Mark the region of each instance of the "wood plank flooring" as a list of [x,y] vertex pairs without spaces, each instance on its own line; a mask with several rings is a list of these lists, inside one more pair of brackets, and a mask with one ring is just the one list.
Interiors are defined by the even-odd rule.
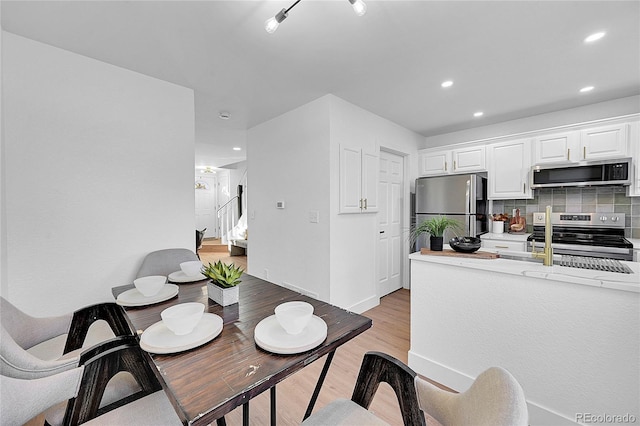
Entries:
[[[380,305],[364,313],[374,322],[372,328],[338,349],[315,407],[314,412],[336,398],[350,398],[363,356],[368,351],[379,351],[392,355],[406,363],[409,347],[410,291],[401,289],[383,298]],[[277,416],[278,425],[299,425],[302,418],[325,360],[324,356],[311,365],[280,383],[277,387]],[[388,385],[382,383],[370,408],[376,415],[392,425],[401,425],[402,422],[396,396]],[[250,401],[250,425],[269,425],[269,394],[265,393]],[[239,407],[227,416],[227,422],[230,426],[242,424],[242,411]]]

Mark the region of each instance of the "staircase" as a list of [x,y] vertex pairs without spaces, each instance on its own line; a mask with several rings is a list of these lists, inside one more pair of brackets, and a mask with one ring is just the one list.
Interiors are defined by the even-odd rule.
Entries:
[[246,223],[246,218],[240,215],[240,208],[239,197],[235,196],[222,206],[217,212],[220,225],[221,239],[221,244],[226,244],[231,255],[245,255],[248,245],[246,232],[247,228]]

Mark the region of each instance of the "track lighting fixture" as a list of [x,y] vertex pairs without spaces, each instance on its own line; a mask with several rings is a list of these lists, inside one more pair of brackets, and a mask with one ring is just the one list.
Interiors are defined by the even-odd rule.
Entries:
[[[288,16],[288,12],[302,0],[296,0],[289,8],[283,9],[279,12],[273,17],[269,19],[265,22],[265,30],[269,33],[274,33],[277,29],[280,23],[285,20]],[[355,12],[359,16],[363,16],[366,12],[367,8],[363,0],[348,0],[352,6]]]

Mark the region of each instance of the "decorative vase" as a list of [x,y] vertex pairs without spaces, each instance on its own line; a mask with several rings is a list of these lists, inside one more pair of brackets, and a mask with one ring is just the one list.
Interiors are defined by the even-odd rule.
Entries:
[[433,251],[442,251],[443,249],[443,236],[435,237],[437,236],[431,236],[430,239],[430,249]]
[[226,288],[222,288],[210,281],[207,284],[208,297],[214,301],[222,306],[226,306],[238,303],[239,299],[239,287],[235,286]]

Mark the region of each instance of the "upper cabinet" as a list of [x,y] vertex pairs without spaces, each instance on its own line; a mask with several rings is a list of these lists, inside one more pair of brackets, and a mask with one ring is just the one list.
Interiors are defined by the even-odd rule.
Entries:
[[485,156],[485,146],[476,146],[438,151],[428,151],[424,152],[419,155],[419,172],[421,176],[441,175],[459,173],[486,171]]
[[634,169],[632,169],[633,177],[632,183],[628,188],[628,195],[633,196],[640,197],[640,120],[629,124],[629,146],[631,150],[630,154],[633,158],[632,164]]
[[487,146],[488,180],[488,199],[522,199],[533,198],[533,193],[528,181],[529,172],[531,167],[531,150],[530,139],[521,139],[511,141],[496,143]]
[[609,125],[538,136],[533,139],[533,164],[556,163],[572,163],[580,161],[626,157],[628,153],[627,146],[629,124],[624,123],[620,124]]
[[582,151],[582,160],[595,159],[617,158],[627,156],[627,146],[628,124],[625,123],[621,124],[611,125],[585,129],[581,131],[580,139]]
[[444,151],[433,151],[419,154],[419,172],[421,176],[440,175],[449,173],[451,161],[451,150]]
[[347,147],[340,145],[340,168],[339,213],[356,213],[377,212],[378,208],[377,185],[377,176],[379,165],[379,155],[374,152],[368,152],[362,149]]
[[534,157],[533,164],[554,163],[569,163],[573,161],[571,156],[575,157],[579,148],[579,139],[580,135],[578,131],[570,131],[566,132],[539,136],[533,139],[533,155]]

